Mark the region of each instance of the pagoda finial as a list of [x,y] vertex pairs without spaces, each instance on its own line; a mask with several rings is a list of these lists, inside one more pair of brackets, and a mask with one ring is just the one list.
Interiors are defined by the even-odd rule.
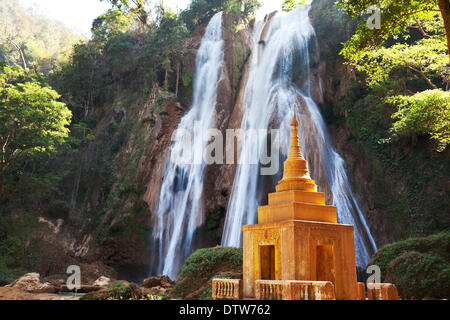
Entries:
[[[306,161],[301,152],[298,134],[298,128],[299,122],[297,118],[297,104],[295,101],[294,106],[294,115],[291,123],[292,127],[290,150],[288,157],[284,164],[284,170],[283,179],[281,180],[276,188],[278,192],[292,190],[300,190],[316,192],[317,191],[317,187],[309,174],[307,161]],[[297,95],[294,96],[297,100]]]
[[299,122],[298,122],[296,114],[297,108],[296,102],[294,102],[294,116],[292,121],[291,124],[293,127],[297,127],[299,124]]
[[292,128],[291,139],[291,143],[290,150],[288,158],[291,159],[304,159],[301,153],[301,151],[298,138],[298,130],[297,128],[299,124],[296,113],[297,109],[296,104],[296,102],[294,102],[294,114],[293,119],[291,123]]

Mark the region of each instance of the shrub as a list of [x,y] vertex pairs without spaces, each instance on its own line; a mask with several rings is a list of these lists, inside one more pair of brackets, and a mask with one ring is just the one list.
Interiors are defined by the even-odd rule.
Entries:
[[382,248],[375,254],[370,263],[378,265],[381,269],[384,282],[390,282],[396,285],[401,297],[407,299],[412,298],[419,299],[428,298],[441,299],[450,297],[450,231],[448,230],[435,235],[433,235],[423,238],[413,238],[387,245]]
[[178,298],[198,298],[202,299],[210,297],[211,285],[211,280],[214,276],[217,278],[225,274],[229,275],[233,275],[234,278],[238,277],[242,277],[242,272],[243,252],[241,248],[221,247],[201,249],[196,251],[188,258],[182,271],[179,279],[172,290],[171,295]]
[[242,249],[238,249],[229,247],[216,247],[212,248],[200,249],[196,251],[188,258],[182,271],[181,276],[192,276],[200,274],[198,273],[206,274],[210,274],[215,268],[219,263],[228,262],[234,267],[238,267],[242,265],[243,255]]

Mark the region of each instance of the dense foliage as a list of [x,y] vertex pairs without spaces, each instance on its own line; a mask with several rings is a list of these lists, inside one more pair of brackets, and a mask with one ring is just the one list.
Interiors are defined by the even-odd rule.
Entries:
[[374,264],[379,266],[382,272],[382,281],[393,283],[397,286],[400,296],[405,299],[409,299],[413,298],[418,299],[431,298],[435,299],[446,298],[450,297],[450,232],[446,231],[439,234],[423,238],[412,238],[392,244],[387,245],[380,249],[371,260],[370,265]]
[[101,0],[103,1],[107,1],[111,3],[113,7],[122,12],[128,16],[132,16],[139,21],[141,25],[145,25],[147,23],[149,12],[148,14],[147,8],[148,4],[152,1],[144,0]]
[[58,101],[59,95],[52,88],[45,84],[40,76],[33,71],[27,71],[18,66],[11,67],[0,63],[0,144],[2,148],[0,152],[0,198],[16,181],[12,174],[16,164],[39,153],[50,153],[55,152],[57,146],[63,143],[67,137],[72,114],[65,104]]
[[438,151],[442,151],[446,148],[450,141],[450,92],[437,89],[423,91],[410,96],[399,95],[388,98],[387,101],[400,107],[398,111],[392,117],[398,121],[393,124],[393,131],[401,135],[409,136],[414,132],[420,134],[430,134],[432,138],[438,142]]
[[[49,164],[51,158],[65,146],[67,140],[74,142],[74,138],[68,139],[69,127],[71,119],[71,112],[64,103],[59,101],[59,95],[46,82],[43,76],[32,70],[26,70],[18,65],[12,67],[0,62],[0,217],[0,282],[9,282],[24,274],[26,267],[35,268],[39,263],[39,239],[30,243],[30,236],[38,230],[36,216],[41,208],[54,208],[57,212],[64,201],[58,185],[65,173],[56,166],[52,168]],[[10,214],[13,207],[18,212],[26,209],[26,213],[15,218]]]
[[[345,52],[349,55],[355,55],[362,54],[366,50],[370,50],[385,45],[391,38],[396,38],[401,34],[405,32],[407,28],[414,26],[422,32],[423,23],[435,15],[440,14],[447,34],[447,38],[450,38],[450,27],[449,22],[450,6],[446,0],[378,0],[338,0],[337,4],[345,9],[349,16],[353,18],[358,17],[361,21],[355,34],[349,42],[345,44]],[[363,16],[374,8],[381,9],[382,15],[382,21],[380,29],[369,27]]]
[[[448,209],[450,194],[448,188],[450,165],[447,148],[441,152],[435,152],[441,146],[436,138],[430,139],[431,136],[438,138],[445,135],[445,121],[434,121],[435,117],[444,120],[446,109],[445,98],[433,94],[435,92],[419,74],[405,67],[393,69],[388,77],[369,86],[366,81],[371,77],[365,72],[356,72],[354,67],[346,65],[342,55],[338,54],[347,40],[354,35],[358,21],[350,18],[333,0],[315,0],[312,5],[312,16],[321,51],[321,59],[327,63],[327,77],[331,81],[327,90],[326,101],[321,107],[330,129],[334,134],[338,148],[350,167],[353,185],[367,200],[368,216],[375,220],[373,228],[382,228],[372,233],[384,243],[411,237],[427,236],[450,228]],[[429,77],[446,94],[441,78],[437,76]],[[389,46],[403,43],[402,38],[390,40]],[[410,29],[414,34],[414,39],[422,39],[421,33],[415,29]],[[361,172],[369,185],[359,186]],[[414,99],[415,94],[427,100]],[[330,29],[334,30],[333,36],[328,35]],[[436,57],[430,52],[430,58]],[[389,226],[383,226],[382,220]]]
[[[450,142],[448,138],[450,134],[450,104],[448,98],[448,92],[450,85],[450,64],[448,46],[450,34],[447,18],[450,13],[450,7],[435,1],[367,1],[340,1],[336,2],[352,17],[364,15],[372,6],[378,6],[382,13],[380,29],[370,28],[362,17],[355,34],[344,46],[342,54],[356,69],[367,73],[367,82],[369,86],[385,85],[393,79],[400,79],[399,84],[395,91],[391,90],[385,102],[401,107],[399,111],[393,115],[394,123],[392,130],[394,136],[407,137],[417,134],[428,134],[436,141],[436,151],[443,151]],[[427,114],[418,116],[422,111]]]

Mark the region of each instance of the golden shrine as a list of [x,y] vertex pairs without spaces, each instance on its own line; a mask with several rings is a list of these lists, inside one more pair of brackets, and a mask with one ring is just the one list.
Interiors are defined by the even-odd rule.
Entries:
[[[255,299],[312,300],[366,300],[366,292],[364,283],[358,283],[355,260],[354,229],[351,225],[338,224],[336,207],[325,205],[325,194],[317,191],[317,186],[308,173],[308,165],[301,152],[298,137],[298,121],[294,111],[290,152],[284,164],[284,175],[276,187],[276,192],[268,195],[268,205],[259,207],[258,216],[258,224],[243,226],[243,280],[235,280],[213,279],[213,299]],[[368,295],[370,299],[380,300],[389,299],[398,299],[397,291],[392,284],[369,284]]]

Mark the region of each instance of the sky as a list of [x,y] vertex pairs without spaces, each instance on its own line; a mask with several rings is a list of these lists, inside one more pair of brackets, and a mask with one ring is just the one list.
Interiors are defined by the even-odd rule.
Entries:
[[35,8],[35,10],[50,19],[63,22],[66,26],[79,33],[88,37],[90,37],[90,32],[92,21],[100,15],[108,10],[111,6],[106,2],[102,2],[99,0],[18,0],[23,4],[26,9],[31,8]]
[[[106,1],[94,0],[18,0],[23,4],[25,8],[32,8],[36,11],[51,19],[60,21],[73,30],[87,37],[90,37],[90,31],[93,20],[100,15],[108,10],[110,6]],[[281,9],[282,0],[259,0],[264,5],[259,11],[258,16],[262,16],[266,13]],[[181,10],[188,6],[191,0],[165,0],[165,4],[171,6],[172,8]]]

